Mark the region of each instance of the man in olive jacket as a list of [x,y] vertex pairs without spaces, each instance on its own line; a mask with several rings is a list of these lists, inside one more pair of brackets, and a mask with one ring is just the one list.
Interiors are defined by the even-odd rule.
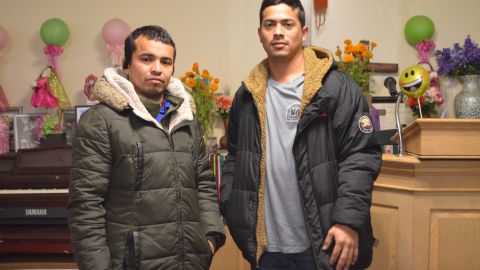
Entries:
[[159,26],[144,26],[132,32],[125,42],[125,60],[123,68],[107,68],[102,79],[96,83],[93,94],[100,103],[87,110],[82,116],[76,131],[76,137],[73,144],[73,160],[69,190],[70,199],[68,209],[69,222],[75,259],[80,269],[170,269],[186,270],[208,269],[214,252],[224,243],[225,237],[217,202],[216,187],[200,130],[189,103],[190,97],[179,80],[172,77],[175,57],[175,45],[167,32]]
[[370,216],[371,196],[374,181],[378,174],[381,162],[381,150],[372,137],[373,128],[368,105],[359,88],[350,76],[336,69],[331,53],[318,47],[303,47],[307,32],[303,8],[299,0],[264,0],[260,10],[259,37],[268,57],[255,67],[236,93],[232,104],[228,134],[228,154],[224,163],[221,187],[221,209],[234,240],[253,269],[276,270],[364,269],[371,263],[373,238]]

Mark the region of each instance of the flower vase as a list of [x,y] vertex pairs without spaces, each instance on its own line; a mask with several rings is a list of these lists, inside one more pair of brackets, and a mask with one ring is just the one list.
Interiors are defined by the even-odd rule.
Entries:
[[455,118],[454,105],[454,99],[457,94],[463,89],[463,85],[459,76],[440,76],[439,79],[440,86],[442,90],[445,99],[444,104],[444,109],[441,113],[444,117],[451,118]]
[[229,123],[229,119],[223,119],[224,126],[225,130],[225,135],[223,135],[220,139],[219,144],[220,142],[220,148],[223,149],[227,149],[228,144],[227,137],[228,127]]
[[455,118],[480,118],[480,90],[479,83],[480,75],[466,75],[462,77],[464,84],[463,90],[455,96],[454,102]]

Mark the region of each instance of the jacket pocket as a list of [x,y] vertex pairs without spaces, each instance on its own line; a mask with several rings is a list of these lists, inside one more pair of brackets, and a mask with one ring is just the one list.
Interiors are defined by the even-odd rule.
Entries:
[[138,270],[140,266],[140,249],[139,236],[138,231],[132,231],[128,233],[125,248],[125,252],[123,269],[126,270]]

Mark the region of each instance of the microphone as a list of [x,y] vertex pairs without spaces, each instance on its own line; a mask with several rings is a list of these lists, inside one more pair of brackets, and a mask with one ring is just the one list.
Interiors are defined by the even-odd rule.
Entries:
[[398,93],[396,87],[396,80],[392,77],[387,77],[384,81],[384,85],[389,91],[390,96],[393,97],[397,97]]

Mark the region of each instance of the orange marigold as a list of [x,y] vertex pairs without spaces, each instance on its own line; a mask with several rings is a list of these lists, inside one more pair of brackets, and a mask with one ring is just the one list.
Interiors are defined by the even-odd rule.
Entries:
[[348,39],[346,40],[344,40],[344,44],[348,46],[352,44],[352,41]]
[[191,78],[192,78],[196,75],[192,72],[190,71],[186,72],[185,71],[185,76]]
[[210,88],[213,92],[214,91],[218,90],[218,84],[214,83],[213,82],[210,86]]
[[216,84],[217,84],[221,81],[217,78],[215,78],[213,82]]
[[353,55],[354,54],[346,54],[343,60],[345,63],[349,63],[354,61],[355,59]]
[[198,63],[194,63],[192,67],[192,69],[194,72],[198,72],[199,68],[199,64]]
[[205,70],[202,70],[201,77],[205,79],[208,79],[210,75],[208,70],[207,69],[203,69]]
[[187,87],[188,87],[193,90],[194,87],[196,83],[196,80],[192,78],[188,78],[186,81],[186,83]]

